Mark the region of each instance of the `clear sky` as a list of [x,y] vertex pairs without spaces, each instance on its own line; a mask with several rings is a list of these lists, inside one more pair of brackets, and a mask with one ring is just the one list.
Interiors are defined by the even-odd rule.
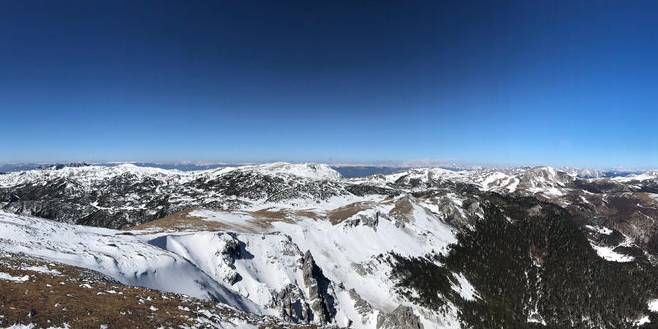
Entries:
[[398,163],[415,159],[446,159],[451,162],[522,165],[658,167],[658,1],[352,1],[41,1],[0,1],[0,162],[111,161],[166,161],[189,160],[237,162],[302,161],[345,163]]

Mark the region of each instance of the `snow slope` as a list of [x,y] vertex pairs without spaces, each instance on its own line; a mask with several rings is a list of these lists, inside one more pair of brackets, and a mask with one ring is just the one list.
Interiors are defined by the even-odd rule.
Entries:
[[[378,316],[392,312],[401,305],[409,306],[419,315],[426,328],[457,328],[458,322],[456,312],[441,315],[433,314],[399,297],[389,276],[390,266],[381,262],[380,256],[392,252],[405,256],[422,256],[433,251],[445,253],[448,244],[455,242],[455,229],[445,223],[436,215],[412,198],[400,197],[410,206],[405,216],[397,218],[391,215],[397,202],[374,203],[337,223],[300,216],[273,222],[269,228],[258,233],[245,232],[239,228],[250,223],[250,217],[206,210],[195,211],[192,216],[204,216],[213,221],[225,221],[229,228],[236,227],[237,231],[197,231],[158,233],[151,231],[123,231],[65,224],[32,217],[0,212],[0,249],[42,258],[98,271],[122,283],[184,294],[200,298],[218,300],[239,309],[266,315],[275,315],[287,320],[320,324],[332,324],[357,328],[377,328]],[[318,217],[343,203],[339,202],[326,210],[317,209]],[[470,288],[466,288],[466,294],[477,294]],[[324,309],[328,315],[326,321],[322,320]],[[369,304],[368,309],[363,310],[363,302]]]
[[64,224],[42,219],[0,212],[0,249],[11,252],[25,254],[98,271],[122,283],[189,295],[194,297],[221,301],[247,311],[262,313],[261,307],[230,291],[182,257],[144,242],[145,237],[129,235],[121,231]]

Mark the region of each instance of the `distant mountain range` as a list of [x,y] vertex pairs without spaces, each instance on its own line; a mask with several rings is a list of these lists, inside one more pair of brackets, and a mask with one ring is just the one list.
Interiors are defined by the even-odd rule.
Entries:
[[[38,169],[73,167],[86,166],[99,166],[112,167],[128,163],[136,166],[188,171],[203,170],[227,167],[233,167],[251,165],[251,163],[192,163],[188,162],[172,163],[136,162],[114,162],[94,163],[92,164],[81,162],[67,164],[57,163],[18,163],[0,164],[0,173]],[[343,177],[348,178],[364,177],[377,174],[381,174],[385,175],[414,168],[419,168],[419,165],[362,165],[345,164],[341,165],[328,165],[333,169],[339,172]],[[559,169],[582,178],[620,177],[647,172],[648,170],[621,169],[617,168],[604,170],[600,169],[576,168],[565,167]],[[486,169],[481,166],[463,166],[455,164],[450,165],[432,166],[432,168],[441,168],[455,171],[470,170],[481,170]],[[494,169],[504,170],[518,168],[516,167],[491,167]],[[520,168],[530,168],[528,167],[517,167]]]

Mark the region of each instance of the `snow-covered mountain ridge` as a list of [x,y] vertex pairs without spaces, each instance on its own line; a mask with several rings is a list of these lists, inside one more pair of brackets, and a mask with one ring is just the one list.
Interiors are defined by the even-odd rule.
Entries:
[[[77,167],[16,172],[0,176],[0,249],[98,271],[121,283],[184,294],[221,303],[262,316],[274,316],[285,322],[359,328],[429,328],[556,327],[610,328],[658,322],[648,303],[658,297],[655,256],[658,252],[656,178],[650,174],[618,178],[586,179],[549,167],[455,171],[440,169],[412,169],[392,174],[346,179],[326,165],[280,163],[188,172],[122,165],[115,167]],[[71,224],[82,224],[106,227],[98,228]]]

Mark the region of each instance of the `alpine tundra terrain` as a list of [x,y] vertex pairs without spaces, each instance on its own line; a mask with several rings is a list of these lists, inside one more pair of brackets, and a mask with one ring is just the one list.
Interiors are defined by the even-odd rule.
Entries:
[[21,328],[135,327],[230,328],[346,327],[367,328],[655,328],[658,322],[658,172],[602,178],[594,171],[558,170],[548,167],[454,171],[442,169],[413,169],[389,174],[347,179],[326,165],[277,163],[186,172],[133,166],[64,166],[0,174],[0,325]]

